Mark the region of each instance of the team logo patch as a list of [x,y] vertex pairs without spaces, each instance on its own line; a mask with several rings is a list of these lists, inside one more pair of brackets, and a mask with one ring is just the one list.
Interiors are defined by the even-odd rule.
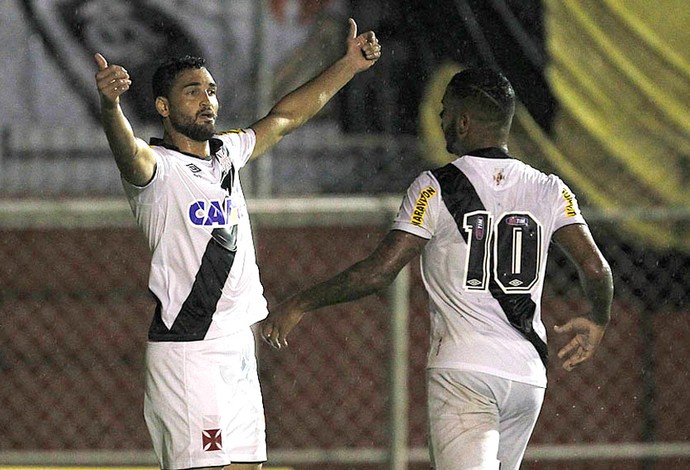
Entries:
[[221,151],[216,154],[217,159],[221,166],[223,172],[227,173],[232,174],[233,168],[231,160],[225,148],[224,147]]
[[415,204],[415,208],[412,214],[411,223],[416,226],[422,226],[426,210],[428,206],[428,200],[432,197],[437,193],[436,189],[432,187],[427,187],[426,189],[422,190]]
[[202,442],[204,451],[218,451],[222,450],[222,435],[220,429],[208,429],[202,431]]
[[573,217],[577,215],[576,203],[573,195],[571,194],[564,188],[562,191],[562,197],[566,200],[567,204],[565,208],[565,212],[568,217]]

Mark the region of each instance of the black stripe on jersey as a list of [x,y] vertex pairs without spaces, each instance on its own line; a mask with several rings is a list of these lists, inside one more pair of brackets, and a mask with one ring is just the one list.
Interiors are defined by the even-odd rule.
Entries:
[[[466,242],[468,235],[463,227],[464,215],[473,211],[486,210],[476,190],[464,173],[451,163],[441,168],[436,169],[431,172],[439,183],[441,190],[441,197],[448,210],[455,221],[459,232]],[[533,321],[536,305],[529,294],[506,294],[496,282],[492,276],[490,276],[489,292],[498,302],[509,321],[535,347],[545,367],[548,359],[548,349],[546,344],[533,329]]]
[[[216,229],[207,246],[190,293],[181,308],[171,328],[169,330],[162,320],[160,303],[157,298],[157,307],[149,331],[148,340],[153,341],[198,341],[204,338],[212,322],[212,318],[233,264],[236,252],[235,240],[237,235],[226,229],[225,233],[214,233],[225,229]],[[235,232],[238,226],[233,226]]]
[[231,193],[234,182],[234,167],[232,164],[227,172],[223,178],[221,182],[221,188],[225,189],[228,193],[229,194]]

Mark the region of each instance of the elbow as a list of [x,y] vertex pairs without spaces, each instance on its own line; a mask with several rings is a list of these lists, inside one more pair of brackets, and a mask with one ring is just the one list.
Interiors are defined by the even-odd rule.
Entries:
[[391,273],[386,271],[372,271],[367,272],[364,276],[358,276],[349,280],[348,283],[359,287],[360,296],[373,294],[381,291],[391,285],[396,276],[395,273]]
[[271,125],[278,137],[281,138],[289,134],[304,124],[307,121],[297,113],[283,109],[278,108],[274,108],[269,115]]
[[390,286],[393,282],[396,276],[396,273],[388,272],[382,272],[372,278],[371,284],[375,291],[379,291]]
[[602,258],[594,259],[581,265],[580,273],[581,281],[586,292],[593,304],[604,305],[610,306],[612,300],[614,287],[612,272],[610,267],[606,260]]
[[605,283],[612,283],[612,271],[607,261],[602,257],[592,257],[583,264],[581,268],[583,274],[585,278],[591,281]]

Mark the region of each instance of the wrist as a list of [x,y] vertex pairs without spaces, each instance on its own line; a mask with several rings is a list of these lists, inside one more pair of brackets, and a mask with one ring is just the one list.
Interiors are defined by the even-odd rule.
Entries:
[[119,97],[114,100],[111,100],[104,96],[101,96],[100,102],[102,111],[113,111],[117,109],[119,105]]
[[283,311],[290,316],[295,315],[303,315],[305,312],[305,307],[301,301],[296,297],[291,297],[286,300],[282,306]]
[[359,66],[356,60],[354,60],[351,54],[346,54],[336,61],[334,65],[340,73],[345,74],[348,81],[354,77],[360,70]]
[[608,315],[602,315],[591,313],[587,315],[588,319],[597,325],[604,328],[607,327],[610,320],[610,316]]

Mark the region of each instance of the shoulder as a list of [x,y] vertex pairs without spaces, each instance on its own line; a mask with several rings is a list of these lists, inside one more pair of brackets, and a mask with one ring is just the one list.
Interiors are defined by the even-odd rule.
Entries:
[[572,192],[570,189],[558,175],[552,174],[543,174],[544,184],[546,185],[553,191],[564,196],[568,195],[572,196]]
[[236,129],[218,134],[214,137],[222,143],[227,155],[238,168],[243,167],[250,158],[256,146],[256,135],[253,129],[249,128],[245,129]]
[[514,162],[522,176],[523,180],[541,188],[546,191],[555,191],[560,192],[562,187],[565,186],[559,175],[547,173],[528,164],[518,160],[514,160]]
[[430,196],[437,194],[440,190],[440,186],[438,180],[434,174],[433,170],[427,170],[418,174],[409,186],[408,190],[408,194],[413,194],[424,193]]
[[541,170],[517,158],[512,158],[510,161],[513,166],[519,171],[528,177],[537,181],[543,184],[550,184],[549,182],[554,178],[558,178],[557,176],[552,174],[548,174]]
[[442,167],[431,170],[427,173],[435,180],[440,192],[450,194],[461,193],[474,188],[474,184],[472,176],[478,174],[478,169],[474,168],[470,158],[462,157]]
[[255,132],[250,128],[245,129],[241,128],[239,129],[235,129],[219,133],[214,138],[218,139],[224,144],[231,147],[239,146],[243,143],[251,142],[255,141],[256,137]]
[[160,176],[161,173],[166,174],[169,168],[173,167],[177,164],[182,162],[183,154],[176,150],[162,145],[152,144],[149,146],[156,161],[156,174]]
[[163,163],[165,164],[173,162],[178,159],[183,154],[178,150],[167,146],[161,143],[162,141],[153,141],[148,145],[151,150],[158,163]]

